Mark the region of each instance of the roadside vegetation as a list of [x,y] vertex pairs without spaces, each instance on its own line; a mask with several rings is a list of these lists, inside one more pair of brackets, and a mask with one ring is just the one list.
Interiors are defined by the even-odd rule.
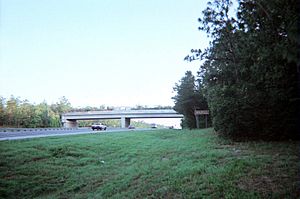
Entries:
[[9,127],[20,128],[18,127],[27,128],[33,128],[56,127],[60,127],[61,125],[60,118],[60,114],[70,111],[72,107],[69,101],[64,97],[60,98],[59,101],[50,105],[45,101],[41,103],[37,104],[32,103],[27,100],[22,100],[18,97],[11,96],[9,99],[5,99],[4,97],[0,96],[0,127]]
[[174,87],[175,110],[185,115],[183,125],[190,128],[195,128],[195,117],[193,113],[195,109],[210,110],[212,125],[219,134],[235,139],[262,139],[267,140],[300,139],[300,133],[297,129],[299,106],[299,72],[297,63],[299,67],[299,44],[297,23],[299,18],[298,4],[297,0],[275,0],[271,2],[266,0],[242,0],[238,1],[222,0],[211,0],[199,19],[199,30],[204,31],[210,39],[210,45],[205,49],[192,49],[190,54],[186,56],[184,60],[191,61],[200,60],[197,65],[199,69],[196,79],[189,70]]
[[299,197],[298,169],[300,165],[298,160],[299,142],[246,142],[242,143],[229,141],[219,137],[210,129],[204,130],[164,130],[83,135],[0,142],[0,198],[128,198],[295,198]]

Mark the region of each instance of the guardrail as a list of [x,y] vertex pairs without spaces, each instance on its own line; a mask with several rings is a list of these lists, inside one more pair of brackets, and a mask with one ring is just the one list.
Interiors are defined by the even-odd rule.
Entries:
[[64,130],[62,131],[78,130],[78,128],[0,128],[0,132],[13,132],[34,131],[59,131]]

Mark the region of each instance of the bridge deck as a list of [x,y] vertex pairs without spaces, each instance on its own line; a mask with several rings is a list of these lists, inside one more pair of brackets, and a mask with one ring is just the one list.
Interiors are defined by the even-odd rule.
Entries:
[[72,112],[63,114],[61,119],[63,124],[69,123],[70,127],[71,126],[77,125],[76,120],[87,120],[108,119],[121,119],[122,126],[128,126],[130,123],[130,119],[143,118],[183,118],[183,115],[178,113],[174,110],[170,109],[164,109],[162,110],[127,110],[115,111],[117,110],[111,111],[99,111],[77,112]]

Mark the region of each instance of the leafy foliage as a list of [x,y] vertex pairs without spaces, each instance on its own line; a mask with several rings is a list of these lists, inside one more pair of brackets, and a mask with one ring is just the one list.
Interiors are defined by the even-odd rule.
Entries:
[[191,71],[187,71],[184,77],[178,82],[180,83],[176,83],[174,88],[173,89],[178,93],[172,99],[174,100],[175,104],[174,109],[178,112],[184,115],[184,119],[182,121],[182,127],[187,128],[196,128],[196,121],[194,113],[195,108],[196,109],[207,109],[208,107],[206,100],[203,95],[200,85],[196,85],[196,81]]
[[12,95],[7,101],[1,96],[0,111],[0,126],[13,127],[23,127],[27,128],[44,127],[58,127],[61,125],[60,120],[60,114],[71,110],[71,105],[68,100],[64,97],[61,98],[58,103],[50,105],[50,106],[45,102],[36,105],[31,103],[27,100],[20,100],[20,98],[16,98]]
[[205,31],[212,39],[209,48],[202,54],[197,53],[185,58],[187,60],[192,60],[204,58],[205,62],[201,66],[199,74],[203,82],[215,129],[224,135],[234,138],[254,138],[273,139],[296,138],[297,112],[297,103],[300,99],[297,95],[297,0],[274,0],[271,5],[267,0],[240,0],[235,17],[231,17],[230,10],[232,2],[228,0],[216,0],[209,3],[207,8],[203,12],[203,16],[199,21],[201,25],[199,29]]

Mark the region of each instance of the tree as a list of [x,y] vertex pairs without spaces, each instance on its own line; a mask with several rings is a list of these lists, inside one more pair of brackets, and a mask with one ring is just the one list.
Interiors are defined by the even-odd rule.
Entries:
[[18,118],[19,115],[17,110],[19,105],[20,100],[19,99],[14,97],[15,96],[11,96],[9,100],[7,100],[6,105],[6,114],[5,112],[6,124],[9,126],[17,126]]
[[71,110],[72,109],[71,104],[68,99],[64,96],[62,97],[58,100],[60,101],[55,104],[53,104],[52,103],[51,108],[55,113],[60,114],[65,113]]
[[193,75],[191,71],[187,71],[184,77],[182,77],[178,84],[177,82],[174,87],[173,90],[178,93],[172,98],[174,100],[175,104],[174,109],[178,112],[184,115],[184,119],[182,121],[182,127],[187,128],[196,128],[196,122],[195,118],[194,111],[196,108],[207,109],[207,104],[205,99],[202,93],[201,92],[201,87],[196,85],[195,77]]
[[4,121],[5,117],[5,97],[4,99],[1,95],[0,97],[0,126],[3,126],[5,123],[5,119]]
[[30,104],[28,100],[23,100],[25,101],[22,101],[19,107],[20,119],[20,126],[25,127],[33,127],[32,124],[32,119],[34,116],[34,106],[31,104]]
[[199,21],[201,25],[199,29],[205,31],[212,39],[211,44],[202,55],[196,54],[186,57],[187,60],[194,60],[189,57],[204,58],[205,62],[201,66],[201,72],[209,106],[213,116],[214,128],[221,134],[234,138],[254,138],[272,139],[295,138],[295,132],[297,120],[297,87],[297,31],[297,0],[274,0],[271,5],[267,0],[240,0],[235,19],[229,15],[231,0],[216,0],[208,3],[208,7],[203,12],[203,16]]

